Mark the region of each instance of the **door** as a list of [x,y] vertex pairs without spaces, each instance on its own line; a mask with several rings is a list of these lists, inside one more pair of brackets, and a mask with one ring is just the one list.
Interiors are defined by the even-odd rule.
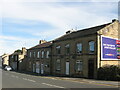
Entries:
[[44,64],[41,64],[41,74],[44,74]]
[[69,75],[69,70],[70,72],[69,66],[70,68],[69,62],[66,62],[66,75]]
[[37,63],[36,61],[36,73],[40,73],[40,67],[38,66],[40,66],[38,61]]
[[33,72],[35,72],[35,64],[33,64]]
[[12,65],[13,70],[17,70],[17,62],[13,62]]
[[94,60],[89,60],[88,63],[88,78],[94,78]]

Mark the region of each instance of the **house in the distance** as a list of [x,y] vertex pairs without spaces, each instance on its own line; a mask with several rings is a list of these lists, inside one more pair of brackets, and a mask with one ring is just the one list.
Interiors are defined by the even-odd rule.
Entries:
[[9,65],[9,60],[8,62],[9,58],[9,54],[4,54],[1,56],[2,60],[2,65],[3,69],[4,67]]
[[26,55],[26,48],[23,47],[22,50],[16,50],[13,54],[9,55],[9,63],[12,68],[12,69],[16,71],[25,69],[25,65],[24,67],[22,63]]

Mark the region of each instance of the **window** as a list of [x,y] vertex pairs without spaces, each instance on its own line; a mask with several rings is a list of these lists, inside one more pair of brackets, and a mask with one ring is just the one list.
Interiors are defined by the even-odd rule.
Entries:
[[37,58],[40,58],[40,51],[38,51],[37,56]]
[[66,54],[69,54],[70,52],[70,45],[68,43],[65,47]]
[[35,58],[35,51],[33,54]]
[[95,42],[94,41],[90,41],[89,44],[89,49],[90,53],[94,53],[94,51],[95,45],[94,47]]
[[29,54],[30,58],[31,56],[31,51]]
[[18,60],[18,56],[16,54],[15,58],[16,62]]
[[12,55],[11,57],[13,58],[15,56]]
[[31,68],[31,62],[29,62],[29,66],[27,67]]
[[46,56],[46,58],[49,58],[49,51],[47,51]]
[[62,47],[58,46],[56,48],[56,53],[59,54],[60,54],[60,48]]
[[59,71],[60,69],[60,59],[57,59],[56,62],[56,70]]
[[76,63],[76,71],[82,71],[83,69],[83,62],[79,60],[77,60]]
[[77,53],[82,53],[82,43],[78,43],[77,46]]
[[42,51],[42,58],[44,58],[44,51]]

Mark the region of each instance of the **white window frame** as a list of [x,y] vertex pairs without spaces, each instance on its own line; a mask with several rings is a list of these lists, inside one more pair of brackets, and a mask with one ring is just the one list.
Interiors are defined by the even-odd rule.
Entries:
[[[62,46],[57,46],[56,49],[58,55],[58,49],[62,48],[60,47]],[[60,54],[60,53],[59,52],[59,54]]]
[[31,53],[30,51],[29,54],[30,58],[32,54]]
[[59,71],[61,70],[61,63],[60,59],[57,59],[56,62],[56,70]]
[[90,53],[94,53],[95,49],[95,41],[89,41],[89,49]]
[[11,57],[13,58],[15,56],[12,55]]
[[58,49],[62,47],[58,46],[56,48]]
[[15,59],[17,62],[17,55],[15,55]]
[[50,58],[49,57],[50,52],[48,50],[46,53],[46,58]]
[[[82,45],[83,47],[82,43],[77,43],[76,47],[77,45],[77,53],[82,53],[82,47],[83,49]],[[79,45],[81,50],[79,50],[78,46],[79,48]]]
[[36,52],[33,52],[34,58],[36,56]]
[[40,58],[40,51],[38,51],[37,54],[37,58]]
[[[83,71],[83,61],[79,60],[77,60],[76,63],[76,71],[80,72]],[[78,63],[79,66],[77,66]]]
[[41,58],[44,58],[44,51],[41,52],[42,54]]
[[[66,54],[69,54],[70,52],[70,44],[66,44],[65,46],[66,50]],[[69,47],[69,52],[67,52],[67,50]]]

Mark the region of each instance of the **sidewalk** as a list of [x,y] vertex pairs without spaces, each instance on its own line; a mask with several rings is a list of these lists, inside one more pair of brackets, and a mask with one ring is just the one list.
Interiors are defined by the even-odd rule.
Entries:
[[120,82],[118,81],[109,81],[101,80],[91,79],[79,78],[65,77],[51,76],[42,76],[34,73],[26,72],[17,72],[20,73],[27,74],[37,76],[38,77],[51,79],[58,80],[64,80],[76,82],[80,83],[78,82],[82,83],[86,83],[95,84],[104,85],[111,86],[120,87]]
[[65,77],[61,77],[49,76],[42,76],[40,77],[47,78],[57,80],[64,80],[76,82],[85,83],[95,84],[104,85],[111,86],[120,87],[120,82],[116,81],[112,81],[98,80],[92,79],[78,78]]

